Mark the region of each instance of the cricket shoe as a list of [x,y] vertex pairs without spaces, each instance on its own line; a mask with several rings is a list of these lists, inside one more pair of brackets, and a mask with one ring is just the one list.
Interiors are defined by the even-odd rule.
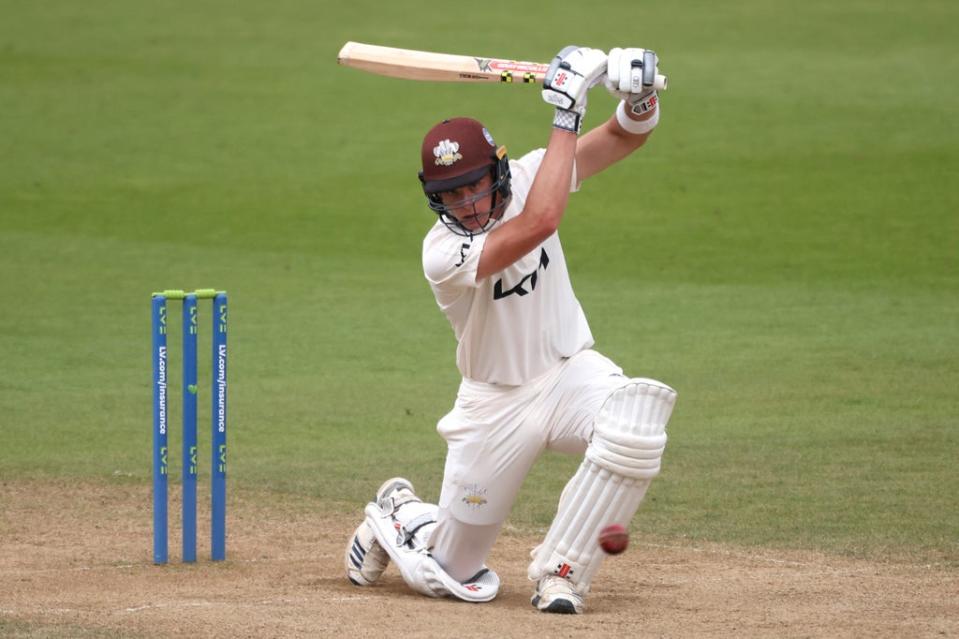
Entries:
[[386,551],[380,545],[365,519],[355,531],[347,546],[345,556],[345,566],[348,579],[356,586],[370,586],[382,575],[389,563],[389,557]]
[[[344,560],[348,579],[356,586],[369,586],[379,579],[389,564],[389,556],[376,539],[374,533],[365,519],[351,537],[346,549]],[[374,498],[377,505],[385,511],[393,512],[403,504],[412,501],[421,501],[415,496],[411,482],[402,478],[392,478],[381,485]]]
[[384,514],[390,514],[394,512],[402,505],[409,502],[422,502],[415,494],[412,484],[406,479],[399,477],[394,477],[383,483],[377,491],[375,499],[376,504]]
[[541,611],[550,613],[565,614],[579,614],[585,611],[584,597],[579,593],[568,579],[554,575],[547,575],[539,580],[534,594],[531,600],[531,604]]

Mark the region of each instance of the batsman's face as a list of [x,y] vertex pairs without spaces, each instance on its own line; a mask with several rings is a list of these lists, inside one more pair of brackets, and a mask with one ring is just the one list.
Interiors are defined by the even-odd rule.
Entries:
[[471,231],[482,230],[489,221],[492,207],[493,185],[492,175],[488,174],[476,182],[450,191],[439,193],[443,203],[464,228]]

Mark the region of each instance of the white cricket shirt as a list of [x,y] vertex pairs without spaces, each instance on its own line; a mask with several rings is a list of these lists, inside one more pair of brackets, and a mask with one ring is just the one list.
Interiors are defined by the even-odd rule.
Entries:
[[[479,282],[474,278],[488,233],[469,238],[455,235],[438,220],[425,237],[423,244],[423,268],[438,305],[450,321],[457,341],[457,365],[464,378],[492,384],[520,385],[544,373],[561,360],[593,345],[593,338],[583,311],[573,292],[558,233],[554,233],[535,249],[507,268]],[[492,229],[519,214],[523,209],[534,178],[545,154],[545,149],[538,149],[510,162],[512,181],[512,200],[503,217]],[[577,190],[575,168],[570,191]]]

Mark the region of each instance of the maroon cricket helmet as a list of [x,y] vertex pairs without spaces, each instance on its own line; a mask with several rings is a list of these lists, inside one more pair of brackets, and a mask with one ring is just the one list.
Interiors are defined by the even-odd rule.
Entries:
[[494,140],[488,130],[477,120],[464,117],[458,117],[444,120],[435,126],[426,134],[421,148],[422,164],[422,171],[420,175],[426,193],[431,194],[454,189],[477,181],[492,169],[500,160]]
[[[486,231],[500,218],[509,202],[511,193],[509,164],[505,147],[496,147],[493,137],[481,123],[471,118],[459,117],[444,120],[435,126],[426,134],[421,148],[422,170],[418,173],[430,208],[450,230],[459,235],[470,236]],[[487,195],[493,195],[490,210],[478,212],[479,216],[486,216],[486,220],[478,229],[468,230],[442,201],[440,194],[476,182],[488,174],[493,178],[492,186],[487,193],[480,193],[473,196],[474,203]]]

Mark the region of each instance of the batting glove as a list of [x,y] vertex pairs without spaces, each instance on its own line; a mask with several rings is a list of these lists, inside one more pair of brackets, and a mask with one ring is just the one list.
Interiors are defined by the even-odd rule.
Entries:
[[638,48],[615,48],[609,51],[607,73],[604,83],[608,91],[615,97],[625,101],[626,107],[636,114],[642,114],[654,109],[658,100],[654,85],[658,71],[658,58],[654,51]]
[[556,107],[553,126],[578,133],[586,110],[586,95],[589,89],[598,83],[606,72],[608,63],[606,54],[600,50],[573,46],[567,46],[554,57],[546,73],[542,93],[543,100]]

